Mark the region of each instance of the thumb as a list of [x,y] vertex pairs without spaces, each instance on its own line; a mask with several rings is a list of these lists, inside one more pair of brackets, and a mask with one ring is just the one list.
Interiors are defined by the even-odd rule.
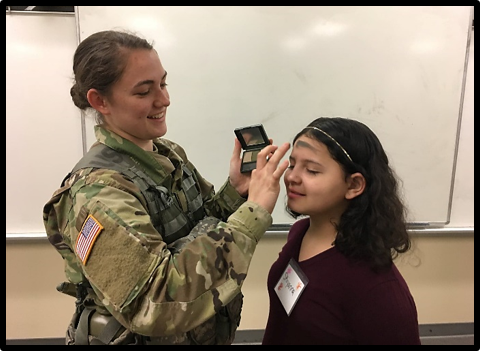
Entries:
[[237,138],[235,138],[234,142],[235,140],[234,148],[232,156],[232,160],[237,160],[239,159],[241,155],[241,151],[242,149],[241,144]]

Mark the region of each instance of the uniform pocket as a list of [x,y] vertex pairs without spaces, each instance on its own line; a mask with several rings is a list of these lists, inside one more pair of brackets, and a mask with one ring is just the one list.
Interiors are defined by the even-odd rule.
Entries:
[[216,324],[217,314],[200,325],[190,331],[189,332],[190,338],[193,344],[200,345],[216,345]]

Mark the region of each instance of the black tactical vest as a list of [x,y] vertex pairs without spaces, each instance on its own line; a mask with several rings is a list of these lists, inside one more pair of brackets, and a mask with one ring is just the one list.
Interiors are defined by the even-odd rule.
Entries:
[[[154,226],[163,237],[164,241],[169,244],[176,240],[189,234],[198,221],[205,217],[205,212],[203,206],[203,202],[200,191],[197,187],[192,171],[182,164],[182,189],[172,193],[166,187],[157,184],[146,174],[137,165],[129,156],[110,148],[103,144],[99,144],[90,149],[86,155],[79,161],[73,169],[72,173],[82,168],[99,168],[115,170],[121,173],[130,179],[138,186],[148,205],[148,211]],[[187,211],[188,212],[184,212],[180,203],[185,198]]]

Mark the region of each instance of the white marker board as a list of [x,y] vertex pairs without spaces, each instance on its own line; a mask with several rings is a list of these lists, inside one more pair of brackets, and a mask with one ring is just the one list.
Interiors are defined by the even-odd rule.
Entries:
[[[76,17],[48,16],[7,17],[7,233],[42,232],[41,208],[65,174],[81,155],[82,139],[88,147],[93,143],[93,119],[87,118],[87,135],[83,137],[79,114],[70,99],[72,54],[77,44],[77,33],[81,40],[96,31],[107,29],[130,29],[153,42],[169,75],[168,82],[172,103],[168,111],[168,138],[180,143],[203,175],[218,188],[227,176],[235,128],[261,122],[276,143],[292,140],[295,134],[314,118],[321,116],[341,116],[361,120],[370,126],[380,138],[396,171],[402,179],[411,222],[442,224],[449,220],[463,94],[466,54],[473,6],[386,7],[324,6],[315,7],[291,6],[252,7],[248,6],[130,6],[126,7],[78,6]],[[284,211],[284,186],[274,213],[274,224],[289,224],[294,221]]]
[[[357,6],[156,6],[98,7],[78,6],[78,16],[81,39],[98,30],[121,28],[132,30],[153,42],[169,75],[168,82],[172,103],[168,111],[168,137],[184,145],[190,157],[205,177],[219,187],[228,173],[228,163],[233,148],[234,128],[259,123],[264,124],[268,134],[277,143],[292,140],[295,134],[313,119],[320,116],[340,116],[362,120],[377,133],[403,183],[405,197],[410,210],[409,221],[442,225],[448,221],[464,80],[466,52],[473,8],[469,6]],[[274,212],[274,224],[293,223],[284,210],[285,193],[283,189]]]

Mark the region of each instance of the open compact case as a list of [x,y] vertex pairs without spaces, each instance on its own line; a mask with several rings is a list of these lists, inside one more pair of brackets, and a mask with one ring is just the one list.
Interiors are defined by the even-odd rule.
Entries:
[[270,142],[268,138],[265,130],[262,124],[258,124],[240,128],[236,128],[234,131],[236,135],[242,146],[243,151],[242,158],[241,169],[240,169],[242,173],[250,172],[256,168],[257,155],[264,147],[270,144]]

